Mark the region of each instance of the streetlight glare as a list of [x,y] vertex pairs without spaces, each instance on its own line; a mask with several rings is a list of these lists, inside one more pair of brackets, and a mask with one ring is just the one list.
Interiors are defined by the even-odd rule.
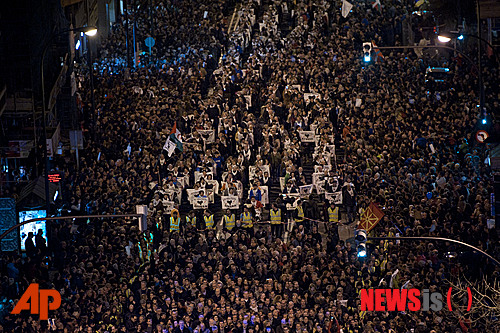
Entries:
[[95,28],[91,29],[87,31],[85,31],[85,34],[88,36],[95,36],[97,34],[97,30],[98,29]]
[[439,34],[438,39],[439,41],[443,43],[448,43],[451,39],[451,38],[446,36],[440,35]]

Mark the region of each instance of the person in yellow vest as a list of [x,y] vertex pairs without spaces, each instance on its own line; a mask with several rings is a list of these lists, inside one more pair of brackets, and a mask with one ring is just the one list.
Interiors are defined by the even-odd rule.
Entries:
[[298,200],[296,209],[295,222],[298,224],[296,225],[300,225],[304,222],[305,218],[302,202],[302,200]]
[[254,237],[253,222],[253,218],[251,212],[249,212],[249,209],[245,204],[243,213],[241,213],[240,218],[241,224],[243,229],[245,230],[249,233],[250,237]]
[[279,238],[281,237],[283,228],[282,219],[281,209],[277,207],[276,203],[273,203],[270,211],[270,215],[271,231],[273,236]]
[[339,234],[338,229],[340,222],[340,218],[339,220],[340,214],[338,206],[337,208],[334,202],[331,202],[330,206],[328,209],[328,226],[331,231],[332,235],[332,240],[333,238],[335,245],[339,240]]
[[204,210],[204,218],[205,226],[206,230],[211,230],[215,229],[214,219],[214,215],[209,212],[208,210]]
[[186,228],[192,228],[196,229],[197,227],[197,216],[196,218],[195,213],[192,209],[186,217]]
[[235,222],[236,222],[235,218],[235,214],[232,214],[229,208],[226,212],[222,219],[222,224],[223,228],[230,232],[232,232],[235,227]]
[[180,219],[178,210],[174,208],[171,213],[170,222],[170,232],[175,232],[175,231],[179,232],[180,230],[180,225],[181,219]]

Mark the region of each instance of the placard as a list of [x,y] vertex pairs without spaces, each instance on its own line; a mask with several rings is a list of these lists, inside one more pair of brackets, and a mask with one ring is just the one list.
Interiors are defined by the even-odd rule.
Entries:
[[173,201],[163,200],[162,199],[163,209],[166,214],[170,214],[174,208],[175,203]]
[[200,189],[186,189],[186,190],[188,197],[188,201],[192,204],[193,204],[193,200],[195,197],[195,196],[199,194]]
[[209,201],[207,197],[201,197],[203,198],[197,197],[193,199],[193,209],[208,209],[208,205]]
[[316,184],[321,181],[324,181],[325,177],[326,177],[324,173],[314,173],[313,172],[312,179],[313,184]]
[[214,130],[197,130],[197,131],[205,142],[206,143],[211,143],[215,142],[215,134]]
[[249,180],[252,181],[255,177],[256,179],[256,175],[259,170],[262,170],[263,174],[267,171],[269,176],[270,174],[270,166],[268,165],[264,165],[262,166],[250,166],[249,169]]
[[222,201],[222,209],[238,209],[239,207],[239,200],[238,196],[223,196],[221,197]]
[[262,200],[261,202],[264,206],[269,203],[269,195],[268,186],[260,186],[262,196]]
[[330,203],[332,202],[336,204],[337,205],[341,205],[342,203],[342,191],[337,191],[339,192],[329,193],[325,193],[325,199],[327,199]]
[[314,185],[310,184],[312,185],[307,185],[299,186],[300,197],[303,198],[308,197],[312,192],[312,190]]
[[304,142],[315,142],[315,135],[314,131],[300,131],[299,133],[301,141]]
[[213,174],[212,172],[207,172],[205,176],[204,177],[203,172],[195,171],[194,176],[195,174],[195,182],[198,182],[203,176],[208,182],[208,176],[211,175],[211,178],[214,179]]
[[316,189],[317,194],[322,194],[326,192],[325,189],[325,180],[321,181],[320,181],[315,184],[314,185]]

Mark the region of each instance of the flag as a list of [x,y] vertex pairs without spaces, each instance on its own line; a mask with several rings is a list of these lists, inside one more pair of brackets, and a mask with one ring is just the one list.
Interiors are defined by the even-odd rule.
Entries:
[[342,15],[345,19],[347,17],[353,6],[352,4],[345,0],[343,0],[342,7],[341,12],[342,10]]
[[372,202],[369,206],[364,212],[361,217],[361,220],[358,229],[363,229],[367,232],[371,231],[377,224],[382,218],[385,214],[378,208],[376,204]]
[[372,8],[376,8],[379,12],[383,11],[381,9],[381,5],[380,0],[372,0]]
[[379,62],[381,62],[385,60],[385,59],[382,53],[375,43],[372,40],[372,45],[374,52],[375,58],[375,62],[381,61]]
[[176,123],[174,123],[174,125],[166,142],[163,148],[165,150],[167,150],[169,158],[173,153],[176,147],[178,149],[182,152],[183,150],[182,139],[180,131],[176,128]]

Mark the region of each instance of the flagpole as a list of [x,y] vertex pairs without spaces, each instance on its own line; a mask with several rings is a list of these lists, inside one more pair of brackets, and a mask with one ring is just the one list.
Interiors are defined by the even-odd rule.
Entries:
[[464,242],[452,239],[440,237],[427,237],[424,236],[420,237],[367,237],[367,241],[372,240],[395,240],[399,241],[403,240],[403,241],[407,240],[434,241],[440,241],[456,243],[457,244],[468,247],[482,254],[492,260],[496,265],[500,266],[500,262],[487,253],[480,249],[474,246]]

